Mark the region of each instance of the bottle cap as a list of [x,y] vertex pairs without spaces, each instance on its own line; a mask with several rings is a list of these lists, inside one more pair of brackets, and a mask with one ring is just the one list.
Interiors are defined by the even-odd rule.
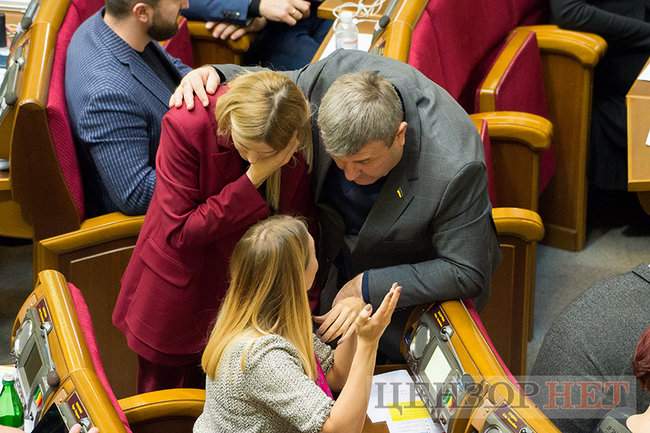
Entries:
[[344,10],[340,13],[339,17],[342,22],[352,22],[355,16],[354,12],[349,10]]
[[14,382],[15,380],[15,375],[12,373],[5,373],[2,378],[3,382]]

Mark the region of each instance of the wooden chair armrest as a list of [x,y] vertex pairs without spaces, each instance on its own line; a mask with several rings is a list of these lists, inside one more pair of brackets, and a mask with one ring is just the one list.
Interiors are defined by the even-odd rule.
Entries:
[[189,417],[196,418],[202,413],[205,400],[205,391],[197,389],[179,388],[144,393],[121,399],[118,401],[129,422],[135,424],[166,417]]
[[518,208],[493,208],[492,215],[496,228],[498,236],[507,235],[517,237],[527,242],[538,242],[544,237],[544,227],[540,216],[535,212],[530,210]]
[[554,25],[535,25],[533,26],[522,26],[517,28],[512,32],[527,31],[532,31],[536,33],[538,44],[541,51],[548,51],[572,57],[580,62],[585,66],[594,67],[605,53],[607,46],[606,41],[601,37],[595,34],[561,29]]
[[536,152],[542,152],[550,147],[553,131],[553,126],[551,122],[543,117],[534,114],[511,111],[496,111],[492,112],[475,113],[469,116],[478,127],[483,119],[487,121],[489,134],[492,140],[506,140],[518,142],[529,147],[532,150]]
[[517,32],[512,32],[507,39],[504,46],[501,50],[491,66],[487,74],[478,89],[479,95],[478,106],[476,111],[481,112],[489,112],[497,110],[496,105],[497,97],[504,78],[508,76],[510,69],[517,63],[517,59],[522,49],[532,32],[522,30]]
[[216,44],[220,44],[225,45],[235,53],[244,53],[248,51],[252,42],[253,38],[249,33],[234,41],[229,39],[229,40],[224,41],[220,39],[215,39],[210,32],[205,27],[205,22],[201,21],[188,21],[188,28],[192,39],[200,39],[212,41]]
[[60,254],[86,247],[97,245],[114,240],[132,236],[137,236],[144,221],[144,216],[128,216],[115,212],[89,219],[83,222],[80,229],[75,231],[45,239],[40,241],[35,263],[39,262],[45,249]]

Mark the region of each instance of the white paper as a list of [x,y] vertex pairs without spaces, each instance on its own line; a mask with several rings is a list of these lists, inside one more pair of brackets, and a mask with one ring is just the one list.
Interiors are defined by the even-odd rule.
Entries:
[[396,371],[375,375],[373,379],[367,414],[373,423],[386,421],[390,418],[388,407],[393,406],[399,403],[407,403],[413,401],[412,393],[414,389],[414,383],[409,373],[405,370],[396,370]]
[[421,419],[397,422],[386,422],[390,433],[445,433],[445,432],[441,425],[432,421],[430,418],[423,418]]
[[[371,43],[372,39],[372,34],[359,33],[358,38],[358,49],[362,51],[368,52],[370,48]],[[332,33],[332,37],[330,38],[328,43],[319,60],[321,60],[325,58],[331,54],[336,50],[336,38],[334,33]]]
[[416,390],[412,378],[406,370],[399,370],[374,376],[372,385],[367,414],[372,423],[385,422],[391,433],[444,433],[442,426],[438,423],[433,421],[428,415],[422,418],[403,420],[393,419],[389,408],[396,406],[408,406],[416,402],[421,403],[421,399]]
[[650,130],[649,130],[645,143],[648,146],[650,146]]
[[640,75],[639,75],[637,79],[639,80],[650,81],[650,66],[647,67],[646,66]]
[[0,365],[0,378],[5,374],[9,373],[16,377],[16,369],[14,365]]

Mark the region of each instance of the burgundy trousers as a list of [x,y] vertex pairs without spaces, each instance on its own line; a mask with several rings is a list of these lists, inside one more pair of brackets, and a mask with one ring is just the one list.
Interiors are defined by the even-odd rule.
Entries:
[[205,375],[199,362],[194,364],[177,366],[170,366],[153,363],[138,355],[138,366],[137,391],[141,393],[165,389],[184,388],[192,388],[205,389]]

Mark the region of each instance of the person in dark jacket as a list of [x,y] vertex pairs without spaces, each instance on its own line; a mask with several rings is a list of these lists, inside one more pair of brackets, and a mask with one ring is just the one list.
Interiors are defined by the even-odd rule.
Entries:
[[595,70],[593,102],[589,170],[590,183],[599,189],[609,191],[627,191],[627,137],[625,96],[640,72],[650,53],[650,26],[649,3],[643,0],[550,0],[552,20],[563,28],[580,31],[595,33],[604,38],[608,44],[607,52]]
[[244,55],[243,63],[247,65],[259,65],[276,70],[289,70],[298,69],[310,62],[330,28],[332,21],[319,18],[316,12],[321,1],[295,0],[191,0],[189,8],[182,12],[189,19],[206,21],[206,27],[211,31],[214,38],[224,40],[229,39],[236,40],[248,33],[255,33],[255,37],[249,51]]
[[650,368],[644,366],[649,358],[637,355],[640,340],[650,323],[650,265],[642,264],[631,271],[595,284],[563,311],[553,324],[545,336],[537,358],[530,374],[532,378],[542,384],[541,392],[531,396],[535,402],[563,433],[592,433],[606,414],[614,407],[626,407],[637,413],[645,412],[650,404]]

